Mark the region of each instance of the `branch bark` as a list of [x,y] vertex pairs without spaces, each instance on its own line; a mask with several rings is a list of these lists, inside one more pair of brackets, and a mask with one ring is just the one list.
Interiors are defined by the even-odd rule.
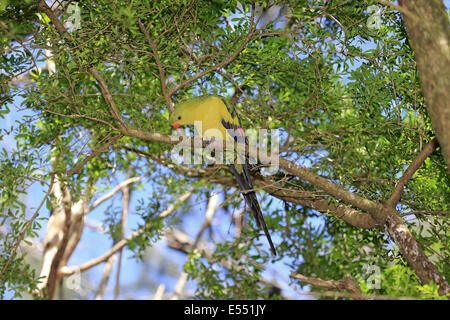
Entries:
[[406,14],[402,12],[405,24],[411,44],[415,54],[417,66],[420,76],[421,87],[426,101],[427,109],[437,136],[443,155],[446,160],[450,173],[450,76],[450,32],[448,19],[449,19],[442,0],[399,0],[399,6],[412,14]]
[[141,180],[141,177],[132,177],[134,178],[129,178],[122,182],[111,190],[109,193],[101,197],[97,200],[87,209],[87,213],[88,213],[93,210],[101,204],[112,197],[120,191],[125,187],[130,184],[138,182]]
[[439,286],[439,294],[443,295],[450,292],[450,288],[448,283],[434,265],[427,257],[401,217],[397,212],[388,214],[385,225],[386,231],[397,246],[402,254],[406,259],[411,267],[416,273],[422,284],[427,284],[433,281]]
[[107,150],[116,142],[122,137],[121,135],[117,135],[117,136],[112,137],[109,141],[99,147],[94,151],[93,151],[82,161],[73,169],[68,172],[69,175],[73,175],[81,173],[80,172],[87,163],[91,160]]
[[350,293],[350,297],[351,297],[357,300],[366,300],[367,298],[363,294],[358,283],[351,276],[347,276],[339,280],[324,280],[317,278],[308,277],[294,272],[292,272],[290,276],[294,278],[312,285],[322,288],[329,289],[346,290]]
[[[440,287],[440,292],[443,293],[449,292],[449,285],[435,267],[422,250],[397,211],[392,207],[363,198],[344,189],[332,182],[314,173],[303,167],[283,158],[278,158],[280,168],[291,174],[309,182],[329,194],[341,200],[370,215],[374,227],[379,227],[384,226],[387,232],[398,247],[416,273],[423,284],[427,284],[432,280],[436,282]],[[420,154],[414,166],[417,166],[421,159],[433,149],[434,142],[428,147],[426,152]],[[345,214],[341,215],[350,221],[349,216],[344,213],[354,213],[353,211],[346,211],[346,208],[338,206],[339,210]],[[194,142],[190,141],[181,142],[188,146],[192,146]],[[317,204],[324,209],[326,204],[323,200],[321,203],[317,202]],[[253,151],[252,154],[260,154]],[[313,205],[309,200],[309,206]],[[169,142],[173,145],[173,140]]]
[[[60,181],[56,181],[55,186],[60,190],[56,191],[60,194],[59,199],[62,200],[62,206],[61,211],[65,214],[58,213],[62,218],[63,216],[62,225],[57,226],[59,230],[55,231],[62,235],[61,239],[54,248],[56,249],[55,253],[51,261],[50,268],[47,281],[47,290],[46,294],[49,299],[53,299],[59,278],[58,275],[58,271],[62,263],[63,257],[65,253],[66,248],[70,238],[71,233],[72,219],[72,208],[71,204],[72,198],[68,187],[65,183]],[[58,211],[61,208],[57,208]]]
[[388,233],[410,265],[414,269],[422,284],[427,284],[432,281],[439,285],[439,290],[440,294],[444,294],[448,293],[450,289],[448,283],[438,271],[432,262],[427,257],[403,220],[401,216],[395,209],[395,207],[399,201],[405,186],[415,173],[421,166],[427,157],[432,154],[438,145],[437,140],[433,139],[414,159],[402,175],[388,200],[385,202],[385,206],[390,208],[386,217],[385,228]]
[[[201,227],[197,233],[195,240],[192,245],[190,250],[194,250],[197,248],[203,234],[206,229],[212,222],[214,216],[217,211],[218,207],[217,203],[219,198],[217,193],[216,193],[210,197],[208,201],[207,207],[205,213],[205,217]],[[174,293],[171,298],[171,300],[178,300],[182,295],[183,290],[188,277],[188,275],[185,271],[181,271],[177,283],[175,287]]]
[[[282,186],[280,181],[276,181],[269,177],[257,176],[253,175],[252,179],[255,187],[263,190],[273,196],[282,200],[302,205],[313,209],[319,212],[333,215],[356,227],[365,229],[380,228],[383,226],[379,224],[366,212],[349,207],[342,204],[335,204],[327,201],[324,194],[296,189],[289,189]],[[140,155],[151,159],[189,178],[199,178],[204,179],[212,183],[216,183],[229,186],[237,186],[236,180],[230,176],[220,174],[220,168],[229,171],[229,166],[219,165],[211,166],[204,168],[193,168],[175,164],[169,161],[165,158],[158,158],[146,152],[125,146],[123,146],[126,150],[134,152]]]
[[[125,185],[122,189],[122,215],[120,223],[121,225],[121,229],[120,240],[123,240],[125,238],[125,234],[129,208],[132,188],[131,190],[132,183]],[[123,253],[123,249],[119,249],[119,254],[117,267],[116,282],[114,290],[114,299],[117,300],[119,295],[120,287],[120,275],[122,263]],[[131,174],[130,167],[128,167],[127,177]]]
[[50,194],[53,189],[55,175],[52,175],[48,191],[47,192],[33,215],[28,221],[22,233],[7,261],[1,271],[0,275],[0,279],[2,279],[10,263],[14,257],[16,252],[20,245],[33,221],[35,220],[40,210]]

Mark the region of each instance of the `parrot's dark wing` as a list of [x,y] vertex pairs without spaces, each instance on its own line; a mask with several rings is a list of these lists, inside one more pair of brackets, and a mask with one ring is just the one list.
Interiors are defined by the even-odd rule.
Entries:
[[[238,170],[234,164],[231,164],[231,170],[237,181],[247,205],[250,209],[256,221],[258,227],[262,228],[268,240],[271,250],[274,255],[277,255],[277,253],[268,230],[257,198],[256,193],[253,189],[252,181],[250,177],[249,170],[253,169],[254,165],[250,165],[248,161],[248,157],[245,157],[245,161],[242,161],[242,170]],[[226,106],[233,119],[238,121],[232,123],[222,118],[222,125],[226,128],[228,132],[234,139],[237,142],[248,144],[245,134],[241,126],[240,120],[234,108],[228,105],[225,99],[223,99]]]

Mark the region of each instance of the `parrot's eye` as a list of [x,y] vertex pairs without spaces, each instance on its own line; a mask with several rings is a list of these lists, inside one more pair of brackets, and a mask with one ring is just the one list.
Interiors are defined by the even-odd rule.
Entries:
[[181,118],[181,116],[178,116],[178,120],[182,119]]

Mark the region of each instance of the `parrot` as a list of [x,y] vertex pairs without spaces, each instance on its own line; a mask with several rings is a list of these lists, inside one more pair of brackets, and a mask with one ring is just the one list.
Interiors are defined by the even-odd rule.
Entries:
[[[245,132],[242,127],[240,119],[234,107],[225,97],[217,95],[203,95],[183,102],[176,106],[171,114],[169,120],[175,130],[184,125],[194,125],[199,135],[205,138],[216,138],[209,135],[207,131],[212,128],[219,131],[224,141],[228,140],[241,141],[248,143],[245,137]],[[258,228],[262,228],[270,246],[271,251],[275,257],[277,253],[266,225],[253,185],[249,172],[255,166],[249,164],[247,156],[241,164],[230,164],[230,170],[235,177],[247,205],[251,211],[255,219]],[[197,125],[201,123],[201,126]]]

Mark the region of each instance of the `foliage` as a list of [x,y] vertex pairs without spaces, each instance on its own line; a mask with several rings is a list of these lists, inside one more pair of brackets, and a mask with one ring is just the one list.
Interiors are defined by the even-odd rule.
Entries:
[[[175,102],[204,93],[230,95],[240,87],[246,86],[237,107],[245,128],[278,128],[281,133],[281,156],[304,166],[359,196],[378,202],[387,201],[401,175],[412,160],[435,135],[427,114],[412,51],[400,13],[371,1],[326,1],[287,1],[275,11],[266,10],[268,1],[253,5],[253,1],[154,1],[136,0],[131,2],[95,0],[77,2],[80,15],[79,27],[62,36],[44,13],[37,13],[36,2],[28,1],[29,9],[20,18],[30,22],[19,31],[11,16],[20,9],[15,0],[0,10],[0,23],[10,32],[0,39],[3,48],[0,79],[1,100],[0,117],[12,113],[14,97],[27,113],[10,128],[2,127],[0,136],[14,136],[18,146],[0,153],[1,223],[8,226],[6,236],[1,233],[0,270],[4,266],[25,225],[26,206],[19,196],[35,179],[48,187],[51,172],[61,174],[72,191],[74,201],[80,198],[88,186],[95,185],[98,193],[107,191],[113,180],[123,178],[131,167],[135,176],[142,176],[151,191],[137,201],[132,213],[142,221],[135,230],[149,223],[153,226],[127,244],[137,257],[144,257],[144,249],[160,239],[166,228],[186,227],[185,219],[199,220],[198,209],[190,208],[162,220],[157,216],[184,192],[194,185],[197,202],[204,201],[215,176],[188,174],[170,161],[170,145],[120,133],[120,124],[104,97],[102,86],[90,71],[95,68],[103,77],[126,126],[142,131],[169,134],[167,95]],[[269,298],[269,293],[258,283],[266,266],[326,279],[339,279],[350,274],[357,280],[366,294],[437,298],[436,284],[422,285],[381,228],[361,229],[295,202],[275,198],[261,191],[262,206],[270,230],[279,245],[280,257],[269,259],[267,246],[258,240],[250,218],[240,239],[230,242],[231,232],[214,226],[216,240],[212,255],[193,250],[183,268],[197,284],[196,298],[241,299]],[[398,207],[400,213],[419,211],[450,211],[450,184],[446,165],[438,149],[408,183]],[[429,220],[419,214],[405,220],[440,272],[448,278],[448,220],[438,215]],[[17,254],[0,281],[0,297],[9,289],[17,294],[35,288],[36,274]],[[280,171],[272,176],[282,188],[310,192],[330,202],[339,201],[311,184]],[[223,184],[224,209],[218,214],[224,225],[230,225],[229,212],[245,206],[232,185]],[[117,239],[120,227],[119,209],[111,205],[102,217],[112,240]],[[370,16],[366,8],[376,4],[382,11],[380,29],[367,28],[367,21]],[[31,85],[8,86],[10,78],[31,70]],[[375,266],[381,280],[379,289],[367,284],[368,270]],[[44,48],[50,49],[56,68],[55,74],[42,67],[46,61]],[[108,151],[88,158],[113,137],[120,137]],[[40,224],[35,219],[26,236],[35,237]],[[68,174],[86,160],[77,175]],[[63,10],[58,17],[68,19],[71,14]],[[217,170],[217,179],[231,176]],[[233,262],[229,268],[224,266],[224,261]],[[28,33],[34,36],[23,42]]]

